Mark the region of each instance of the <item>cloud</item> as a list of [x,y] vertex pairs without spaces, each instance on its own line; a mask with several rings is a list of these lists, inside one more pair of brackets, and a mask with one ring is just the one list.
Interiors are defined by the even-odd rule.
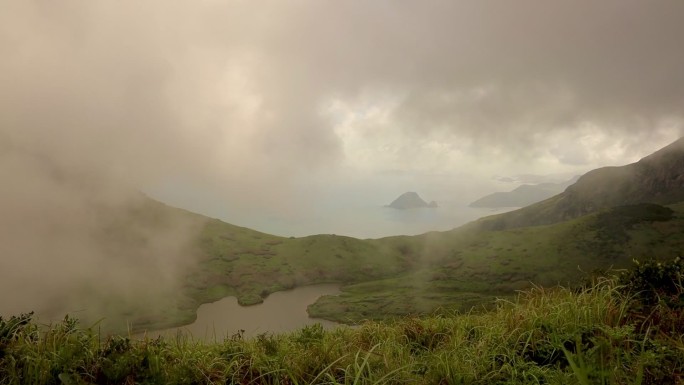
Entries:
[[[389,124],[422,134],[447,130],[454,134],[454,140],[465,137],[474,141],[472,152],[501,148],[506,156],[532,160],[541,155],[536,149],[550,144],[547,138],[561,132],[581,138],[585,125],[593,125],[599,135],[610,134],[614,141],[632,147],[660,139],[662,132],[672,119],[678,119],[678,133],[682,134],[681,124],[684,77],[677,69],[683,64],[684,56],[677,46],[677,38],[683,31],[678,19],[684,12],[681,2],[652,3],[615,1],[601,2],[554,2],[526,1],[511,3],[485,1],[474,4],[463,2],[430,2],[412,6],[402,3],[401,18],[377,19],[379,29],[391,32],[401,44],[402,54],[395,62],[383,62],[386,73],[380,73],[367,83],[383,84],[389,92],[401,95],[401,103],[394,108]],[[363,56],[372,62],[379,54],[364,51]]]
[[[684,97],[684,55],[679,47],[684,7],[678,0],[650,3],[612,0],[599,3],[589,1],[552,3],[536,0],[507,3],[489,0],[475,3],[462,1],[322,3],[302,0],[285,4],[236,1],[216,2],[120,2],[113,4],[10,2],[3,21],[4,57],[12,58],[3,64],[6,122],[19,114],[38,136],[51,129],[46,122],[80,136],[80,143],[107,142],[111,150],[107,162],[125,150],[138,168],[143,158],[151,175],[176,167],[193,174],[211,168],[210,177],[246,178],[259,187],[279,175],[295,174],[314,165],[332,168],[344,158],[342,139],[336,134],[334,118],[321,113],[321,106],[337,101],[372,109],[394,99],[385,119],[397,135],[445,132],[473,141],[472,152],[502,146],[505,154],[535,158],[539,153],[526,154],[535,144],[544,145],[546,133],[577,131],[589,123],[627,143],[644,143],[668,121],[681,120]],[[252,171],[240,173],[246,160]]]

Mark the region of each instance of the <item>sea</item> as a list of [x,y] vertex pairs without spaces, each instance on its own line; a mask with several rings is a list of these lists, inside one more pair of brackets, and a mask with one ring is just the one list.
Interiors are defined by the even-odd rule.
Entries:
[[487,208],[473,208],[465,204],[443,202],[436,208],[395,209],[387,206],[371,205],[347,206],[343,208],[333,208],[329,207],[311,210],[293,215],[279,215],[273,212],[260,212],[252,209],[247,212],[237,209],[218,214],[217,218],[230,223],[267,233],[287,237],[299,237],[317,234],[333,234],[365,239],[379,238],[398,235],[415,235],[433,231],[445,231],[453,229],[480,218],[516,209],[512,208],[491,209]]

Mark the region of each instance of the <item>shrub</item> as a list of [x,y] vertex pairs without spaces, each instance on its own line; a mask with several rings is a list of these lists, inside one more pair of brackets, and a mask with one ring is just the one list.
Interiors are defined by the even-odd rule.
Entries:
[[667,261],[650,260],[643,262],[635,261],[635,267],[621,273],[618,280],[622,292],[629,295],[632,299],[630,306],[631,319],[634,319],[642,332],[649,330],[655,332],[660,332],[678,335],[684,334],[684,260],[678,257],[673,260]]

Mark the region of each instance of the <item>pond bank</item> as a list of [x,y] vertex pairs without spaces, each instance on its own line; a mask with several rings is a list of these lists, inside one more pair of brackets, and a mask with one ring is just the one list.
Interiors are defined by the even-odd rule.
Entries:
[[223,298],[215,302],[201,305],[197,311],[197,320],[189,325],[156,331],[148,332],[146,336],[171,336],[180,333],[208,341],[221,340],[240,333],[246,337],[250,337],[265,333],[281,333],[296,330],[308,325],[319,323],[325,328],[331,328],[342,325],[338,323],[322,319],[310,318],[307,312],[307,306],[313,303],[321,296],[340,294],[340,284],[318,284],[299,287],[289,290],[272,293],[260,304],[248,306],[239,305],[236,297],[232,296]]

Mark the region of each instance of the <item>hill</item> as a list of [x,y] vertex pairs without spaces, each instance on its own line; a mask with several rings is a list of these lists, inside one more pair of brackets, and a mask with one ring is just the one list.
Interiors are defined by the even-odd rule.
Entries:
[[591,171],[579,178],[577,182],[570,186],[562,193],[539,203],[514,211],[481,219],[475,223],[480,229],[499,230],[556,223],[575,218],[615,206],[639,203],[672,204],[684,200],[684,137],[675,142],[635,163],[619,167],[605,167]]
[[385,319],[408,314],[425,314],[439,308],[468,311],[474,306],[493,304],[494,299],[511,297],[516,291],[534,286],[575,285],[593,271],[630,266],[633,259],[656,257],[669,261],[680,255],[684,249],[684,203],[667,206],[644,204],[616,207],[564,222],[550,225],[494,231],[465,227],[446,232],[436,232],[413,237],[398,237],[372,241],[392,244],[403,249],[407,255],[415,255],[413,269],[393,277],[345,286],[340,296],[325,296],[309,308],[311,315],[344,322],[355,322],[365,319]]
[[470,207],[498,208],[509,207],[524,207],[542,201],[562,192],[569,186],[576,182],[579,177],[576,177],[566,182],[560,183],[542,183],[533,185],[525,184],[520,186],[509,192],[496,192],[485,196],[469,204]]
[[437,207],[437,203],[433,201],[429,203],[425,201],[415,192],[406,192],[393,201],[388,207],[399,209],[427,208],[433,208]]
[[[344,322],[356,322],[366,319],[385,319],[408,314],[425,314],[440,308],[467,311],[472,307],[492,302],[494,298],[511,296],[517,291],[533,284],[548,285],[575,283],[593,270],[627,266],[633,259],[656,255],[664,259],[672,259],[684,251],[684,204],[665,206],[650,204],[640,204],[609,209],[566,222],[543,226],[496,231],[465,227],[445,232],[436,232],[415,236],[401,236],[370,240],[364,240],[332,235],[317,235],[300,238],[281,238],[216,221],[208,221],[201,240],[207,258],[188,275],[185,292],[188,299],[176,323],[192,322],[197,307],[202,303],[213,301],[227,295],[235,295],[242,304],[258,303],[270,293],[302,285],[327,282],[343,283],[343,295],[320,298],[308,311],[313,316]],[[137,323],[137,328],[154,328],[159,326],[151,320],[147,323]]]

